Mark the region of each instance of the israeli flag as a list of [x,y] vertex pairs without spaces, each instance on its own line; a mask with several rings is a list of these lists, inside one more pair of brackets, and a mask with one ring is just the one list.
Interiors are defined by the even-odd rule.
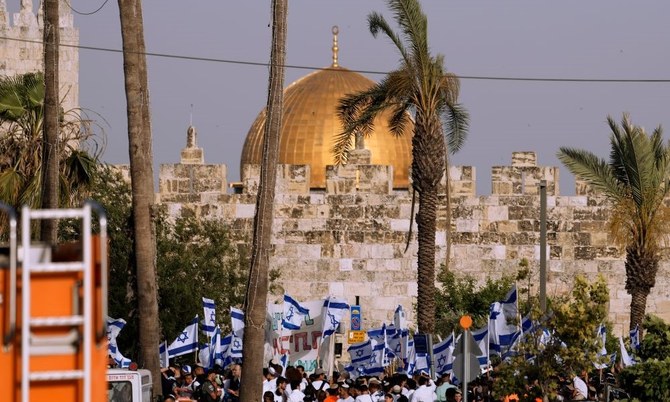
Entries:
[[225,367],[234,361],[231,355],[233,333],[220,339],[220,353],[222,361],[221,367]]
[[346,301],[337,299],[333,297],[329,297],[324,300],[322,320],[323,322],[322,335],[323,339],[333,334],[339,326],[342,319],[347,312],[349,312],[349,306]]
[[372,340],[372,353],[369,361],[365,370],[365,374],[369,376],[377,376],[381,375],[384,371],[384,367],[388,365],[386,358],[386,349],[384,343],[375,344]]
[[609,365],[606,363],[600,363],[600,361],[605,361],[609,360],[609,356],[606,347],[606,327],[602,324],[600,324],[597,330],[597,339],[601,346],[599,351],[597,354],[597,361],[593,363],[596,369],[604,369]]
[[353,378],[363,375],[365,375],[365,371],[371,361],[373,352],[372,340],[367,340],[367,341],[351,345],[348,349],[351,359],[351,363],[348,367],[347,372],[348,370]]
[[223,367],[223,362],[224,360],[222,352],[221,337],[221,332],[219,327],[217,326],[211,339],[210,348],[210,368],[217,364]]
[[121,352],[119,351],[116,340],[117,336],[126,324],[126,321],[122,319],[115,319],[107,316],[107,326],[108,348],[108,354],[113,358],[116,363],[118,367],[126,368],[130,365],[131,360],[123,356]]
[[481,368],[486,368],[489,364],[488,349],[487,345],[488,339],[488,327],[484,327],[480,329],[472,332],[475,341],[481,350],[482,351],[482,355],[477,356]]
[[509,349],[518,335],[518,329],[516,325],[507,324],[509,323],[503,312],[502,303],[496,302],[490,305],[490,313],[488,325],[489,327],[489,344],[491,349],[491,353],[501,354],[505,350]]
[[230,312],[232,332],[239,337],[243,337],[244,330],[245,324],[245,318],[244,311],[238,308],[230,307]]
[[379,344],[383,348],[385,355],[392,355],[393,351],[390,347],[388,343],[388,339],[394,336],[396,332],[395,326],[391,325],[387,327],[384,323],[381,328],[369,330],[367,331],[368,338],[372,340],[375,346]]
[[198,351],[199,363],[202,367],[206,369],[210,369],[213,365],[212,358],[212,353],[210,345],[201,344]]
[[640,350],[641,343],[640,336],[639,325],[636,325],[635,329],[629,331],[630,336],[631,346],[633,350],[633,352],[636,352]]
[[214,300],[208,298],[202,297],[204,315],[203,322],[203,326],[202,330],[206,333],[207,336],[211,338],[214,334],[215,329],[217,326],[216,322],[215,305]]
[[391,357],[395,357],[404,361],[407,359],[407,351],[408,349],[407,344],[409,340],[409,331],[405,329],[406,330],[397,330],[394,335],[387,339],[388,348],[390,352]]
[[405,330],[407,330],[407,326],[406,317],[405,313],[401,305],[398,305],[394,313],[394,325],[396,329],[400,331]]
[[625,347],[622,337],[619,337],[620,345],[621,360],[624,367],[627,367],[635,365],[636,363],[631,357]]
[[236,334],[232,334],[231,343],[230,353],[230,357],[235,361],[242,359],[243,355],[243,338],[235,335]]
[[454,358],[453,353],[455,349],[454,334],[452,331],[452,334],[444,341],[435,345],[433,349],[433,354],[435,361],[435,365],[437,373],[441,375],[445,373],[449,373],[453,370],[453,366]]
[[503,301],[501,301],[501,311],[506,319],[509,321],[513,321],[517,319],[518,311],[518,295],[516,286],[515,284],[508,293]]
[[300,329],[305,316],[309,315],[309,309],[304,307],[297,301],[289,296],[285,294],[284,297],[284,307],[282,324],[283,328],[293,330],[298,330]]
[[416,356],[414,344],[414,339],[408,339],[407,344],[407,352],[406,357],[403,361],[404,365],[399,372],[403,372],[408,376],[412,376],[414,372],[414,369],[416,365]]
[[197,351],[198,343],[198,316],[196,315],[194,319],[190,323],[176,338],[170,345],[168,348],[169,357],[174,357],[183,355]]
[[161,368],[165,368],[169,367],[169,361],[168,346],[166,341],[165,341],[161,343],[159,347],[160,365]]

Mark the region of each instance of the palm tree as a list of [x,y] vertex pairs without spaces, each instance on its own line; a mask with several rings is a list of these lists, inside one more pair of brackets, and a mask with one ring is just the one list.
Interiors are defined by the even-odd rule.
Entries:
[[[40,72],[0,78],[0,200],[17,208],[26,205],[36,209],[42,205],[42,190],[44,107],[45,88],[44,77]],[[87,190],[92,181],[92,174],[100,152],[89,125],[82,119],[78,109],[59,113],[58,128],[59,141],[56,150],[59,162],[58,167],[59,201],[62,206],[78,205],[86,195]]]
[[364,91],[341,99],[338,111],[345,130],[335,139],[334,151],[337,163],[344,163],[352,146],[352,138],[360,135],[365,136],[371,133],[374,118],[383,110],[388,109],[392,111],[389,123],[393,134],[401,136],[410,119],[409,111],[413,116],[415,123],[412,142],[412,164],[411,173],[413,190],[419,195],[418,224],[418,326],[420,332],[430,333],[434,332],[435,314],[435,253],[436,211],[438,199],[438,185],[445,172],[447,149],[453,153],[460,149],[465,140],[468,122],[467,112],[457,103],[459,91],[459,81],[456,76],[445,71],[443,55],[433,56],[429,50],[427,36],[427,18],[417,0],[386,0],[400,28],[400,34],[396,33],[381,14],[374,12],[368,16],[369,30],[375,37],[381,32],[393,42],[401,56],[401,65],[389,74],[379,83]]
[[632,124],[628,114],[623,114],[620,128],[612,118],[608,116],[608,123],[612,132],[610,136],[610,158],[608,162],[588,151],[565,147],[561,147],[558,156],[562,163],[577,177],[585,181],[595,190],[605,195],[612,203],[613,207],[609,223],[609,231],[616,243],[625,248],[626,289],[632,298],[630,308],[630,328],[634,329],[637,325],[641,325],[645,314],[647,297],[654,286],[660,258],[659,251],[660,241],[670,230],[670,214],[663,201],[670,190],[670,144],[663,144],[661,127],[656,128],[652,134],[648,135],[643,128]]
[[[44,67],[45,87],[44,110],[44,121],[43,134],[44,140],[42,162],[43,160],[42,179],[42,209],[53,209],[58,208],[58,194],[59,186],[58,179],[59,155],[57,151],[59,136],[59,111],[60,107],[58,94],[59,90],[59,44],[60,40],[59,17],[59,0],[44,0],[43,4],[44,14],[43,40],[44,52]],[[41,239],[48,243],[55,243],[57,235],[57,221],[52,219],[41,220]]]
[[269,251],[271,247],[271,240],[279,143],[283,106],[283,90],[286,53],[287,18],[288,0],[272,0],[272,38],[270,60],[270,69],[267,104],[267,119],[263,141],[263,156],[254,224],[252,251],[247,290],[245,298],[244,362],[245,368],[242,373],[240,394],[242,402],[255,402],[262,393],[262,385],[258,380],[258,373],[262,371],[264,357],[265,329],[267,306],[269,259]]
[[160,389],[161,379],[159,357],[156,352],[160,342],[160,329],[157,294],[156,255],[156,244],[152,218],[152,209],[154,202],[152,139],[149,105],[149,96],[141,0],[118,0],[123,47],[125,87],[127,103],[130,171],[133,214],[134,245],[137,283],[139,322],[139,341],[143,366],[152,372],[154,389]]

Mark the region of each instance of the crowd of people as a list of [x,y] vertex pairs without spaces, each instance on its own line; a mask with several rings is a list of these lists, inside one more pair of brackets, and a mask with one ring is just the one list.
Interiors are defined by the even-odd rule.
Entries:
[[[268,368],[263,371],[262,395],[258,398],[263,402],[460,402],[463,397],[460,387],[452,383],[450,375],[446,374],[439,377],[434,381],[425,371],[410,377],[400,373],[379,377],[361,376],[352,380],[347,372],[333,372],[330,378],[323,369],[316,369],[313,374],[307,375],[302,366],[284,368],[280,365],[270,362]],[[224,369],[217,366],[209,370],[197,365],[171,366],[162,370],[162,393],[164,402],[189,401],[220,402],[239,402],[239,396],[242,368],[241,364],[234,364]],[[528,382],[526,392],[521,395],[512,394],[500,399],[495,399],[491,392],[494,380],[492,376],[484,375],[471,382],[468,387],[468,400],[478,402],[505,402],[542,401],[541,392],[537,383]],[[586,372],[568,378],[561,378],[562,386],[559,393],[564,401],[591,400],[597,392],[597,381],[590,381]]]

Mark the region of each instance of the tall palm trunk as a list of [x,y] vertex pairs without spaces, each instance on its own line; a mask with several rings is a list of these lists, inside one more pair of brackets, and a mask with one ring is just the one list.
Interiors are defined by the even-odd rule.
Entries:
[[633,330],[638,326],[642,327],[646,310],[647,299],[651,290],[655,285],[655,280],[658,269],[659,259],[657,255],[653,252],[645,252],[641,250],[631,248],[626,251],[626,260],[625,264],[626,272],[626,290],[631,295],[630,314],[630,329]]
[[[43,4],[44,12],[43,35],[44,57],[45,94],[44,103],[43,140],[43,149],[41,175],[41,188],[42,192],[41,203],[42,208],[49,209],[54,209],[58,207],[59,171],[59,154],[58,150],[59,130],[59,25],[59,0],[44,0]],[[55,243],[57,234],[57,220],[48,219],[41,222],[41,234],[42,240],[48,243]]]
[[257,376],[261,373],[264,357],[265,327],[267,308],[269,253],[271,242],[273,211],[280,132],[283,110],[283,91],[285,64],[288,0],[272,0],[272,38],[266,124],[263,142],[263,156],[254,224],[251,264],[245,301],[244,360],[240,392],[241,402],[256,402],[262,394],[262,385]]
[[413,156],[412,169],[413,185],[420,195],[417,217],[418,231],[418,262],[417,283],[418,287],[417,306],[418,324],[419,332],[426,333],[433,333],[435,326],[435,261],[436,216],[438,196],[438,185],[444,171],[446,151],[440,124],[438,119],[426,116],[419,110],[416,117],[416,128],[413,140]]
[[141,0],[118,0],[123,46],[125,84],[127,107],[129,147],[134,233],[134,240],[139,318],[139,339],[142,364],[152,372],[154,390],[161,390],[161,379],[158,349],[160,338],[157,292],[156,261],[156,244],[151,212],[154,199],[152,140],[149,107],[149,96]]

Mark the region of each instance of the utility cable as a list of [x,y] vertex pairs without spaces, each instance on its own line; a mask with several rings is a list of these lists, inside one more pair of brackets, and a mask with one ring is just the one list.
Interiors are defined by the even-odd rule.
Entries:
[[77,10],[71,5],[71,1],[65,0],[66,5],[74,12],[79,15],[87,16],[95,14],[103,9],[108,2],[110,0],[104,0],[104,1],[101,6],[100,6],[95,10],[91,12],[81,12]]
[[[627,79],[615,78],[611,79],[597,78],[566,78],[518,77],[488,76],[456,75],[459,79],[468,80],[509,81],[543,82],[590,83],[670,83],[670,79],[654,78],[656,79]],[[190,56],[164,53],[146,52],[141,53],[146,56],[153,57],[195,61],[254,66],[269,67],[269,63],[227,59],[221,59],[208,57]],[[101,47],[60,43],[59,46],[79,49],[115,53],[123,53],[122,49],[105,48]],[[321,67],[301,65],[295,65],[285,64],[284,67],[288,69],[308,70],[312,71],[327,70],[332,67]],[[373,70],[347,69],[345,71],[364,74],[379,75],[387,75],[389,72]],[[30,43],[43,44],[40,41],[0,36],[0,40],[8,40]],[[140,52],[132,52],[131,53],[137,54]]]

